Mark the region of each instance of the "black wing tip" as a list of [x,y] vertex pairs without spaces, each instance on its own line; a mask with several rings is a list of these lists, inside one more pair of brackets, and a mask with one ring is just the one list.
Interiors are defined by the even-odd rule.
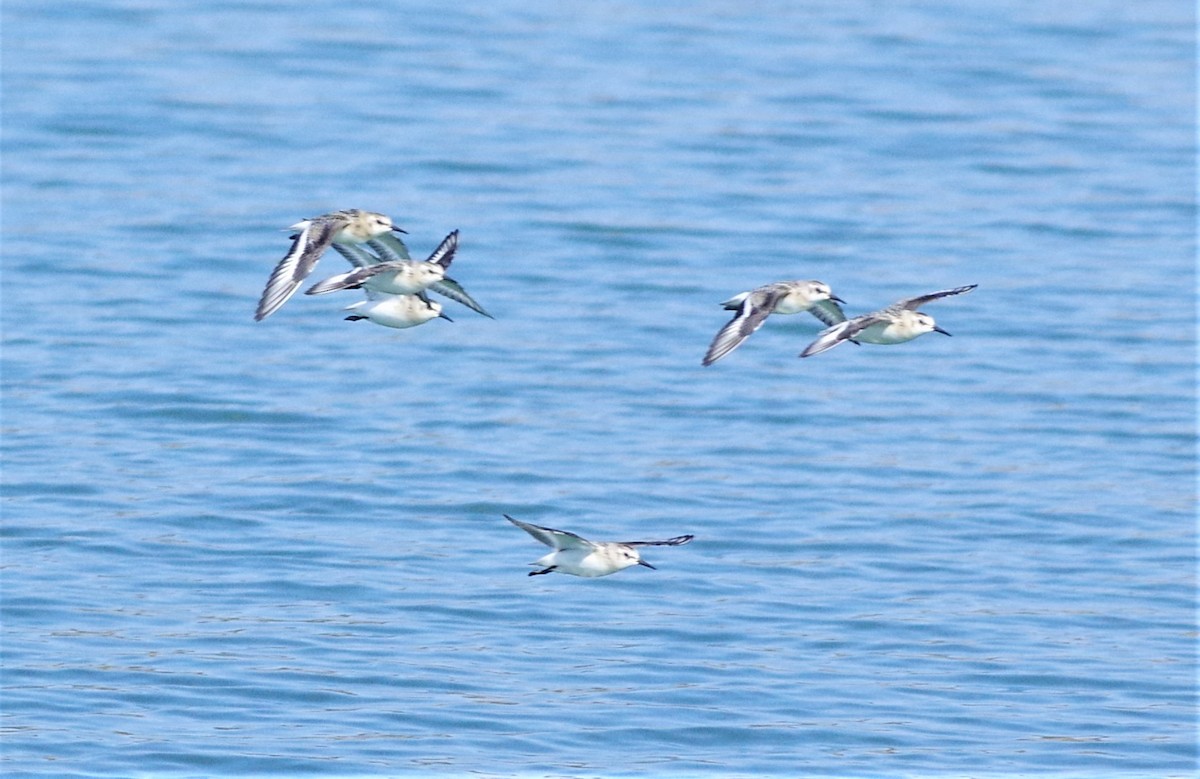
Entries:
[[706,353],[701,362],[702,367],[708,367],[714,364],[727,354],[728,352],[718,354],[716,348],[710,346],[709,350]]
[[273,300],[264,299],[260,301],[254,317],[255,321],[261,321],[268,317],[280,309],[286,301],[290,298],[290,294],[281,299]]
[[736,347],[726,348],[722,348],[714,344],[709,348],[701,362],[702,367],[708,367],[714,364],[730,354]]
[[628,546],[676,546],[686,544],[692,541],[696,537],[692,534],[686,534],[659,541],[634,541],[620,542]]

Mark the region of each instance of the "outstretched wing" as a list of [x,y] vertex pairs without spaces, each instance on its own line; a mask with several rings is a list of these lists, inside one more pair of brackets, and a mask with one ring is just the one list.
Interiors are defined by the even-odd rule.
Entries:
[[658,541],[644,541],[622,542],[624,545],[633,547],[646,546],[676,546],[688,543],[694,539],[694,535],[689,534]]
[[556,550],[560,550],[576,548],[595,548],[595,544],[573,533],[539,526],[517,520],[504,513],[505,518],[528,533],[540,542]]
[[828,327],[830,327],[842,322],[846,321],[846,317],[838,303],[830,299],[826,300],[822,300],[812,303],[809,309],[810,313]]
[[256,321],[260,321],[276,311],[293,295],[305,278],[310,275],[320,257],[333,241],[334,236],[345,226],[345,220],[323,218],[301,222],[298,226],[302,231],[295,236],[291,250],[275,267],[262,294],[254,317]]
[[429,289],[456,301],[489,318],[495,318],[489,313],[469,295],[461,285],[453,279],[447,277],[430,285]]
[[401,239],[393,233],[389,232],[375,237],[366,242],[386,261],[412,260],[407,247]]
[[401,263],[380,262],[364,267],[358,267],[351,271],[333,276],[319,282],[305,291],[305,295],[318,295],[348,289],[358,288],[370,278],[381,273],[399,269]]
[[761,326],[773,309],[782,293],[772,288],[762,288],[731,299],[722,304],[728,309],[734,306],[736,300],[741,304],[736,306],[736,314],[715,336],[702,362],[704,366],[711,365],[730,353]]
[[865,329],[876,323],[887,321],[884,317],[873,314],[868,314],[836,324],[821,332],[815,340],[804,349],[800,356],[802,358],[816,355],[840,345],[844,341],[851,340]]
[[916,310],[921,306],[928,302],[942,298],[966,293],[976,288],[977,284],[969,285],[940,291],[902,300],[893,305],[896,308],[911,310]]
[[390,256],[373,254],[360,245],[333,243],[332,247],[356,268],[363,268],[373,266],[389,260]]
[[449,267],[453,260],[458,247],[458,230],[454,230],[446,236],[425,261],[436,264],[441,265],[444,269]]
[[336,275],[318,282],[305,291],[305,295],[320,295],[342,290],[356,288],[361,286],[361,280],[356,278],[360,269]]

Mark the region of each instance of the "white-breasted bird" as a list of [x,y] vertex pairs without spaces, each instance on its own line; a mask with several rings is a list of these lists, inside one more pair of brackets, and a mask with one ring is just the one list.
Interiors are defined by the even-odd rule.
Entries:
[[792,314],[808,311],[828,326],[846,318],[837,304],[845,301],[833,294],[828,284],[816,280],[802,281],[777,281],[737,295],[722,303],[724,309],[738,312],[716,335],[701,363],[705,366],[711,365],[733,351],[761,326],[771,313]]
[[355,267],[350,271],[322,280],[305,291],[305,295],[319,295],[346,289],[363,288],[389,294],[420,294],[429,289],[464,304],[483,315],[493,319],[455,280],[446,276],[447,269],[453,261],[458,248],[458,230],[446,236],[425,261],[416,261],[409,258],[406,248],[402,256],[386,243],[372,239],[366,243],[378,253],[374,254],[359,246],[333,246]]
[[378,325],[401,329],[418,326],[436,318],[451,319],[443,313],[441,304],[420,295],[395,295],[367,290],[367,299],[359,301],[349,306],[345,310],[355,312],[344,318],[349,321],[368,320]]
[[391,294],[414,294],[428,289],[431,284],[444,278],[446,270],[452,261],[457,248],[458,230],[449,233],[425,261],[405,260],[386,261],[380,260],[372,262],[373,256],[356,246],[353,254],[359,254],[366,264],[357,265],[351,270],[320,281],[305,291],[305,295],[319,295],[347,289],[364,288]]
[[952,335],[937,325],[933,317],[917,310],[921,305],[941,298],[963,294],[976,288],[976,283],[901,300],[884,309],[833,324],[825,330],[801,353],[800,357],[809,357],[831,349],[845,341],[850,340],[860,343],[887,345],[907,342],[929,332],[938,332],[947,336]]
[[[429,285],[429,289],[464,305],[480,314],[495,319],[472,298],[458,282],[451,278],[446,277]],[[381,261],[388,262],[411,260],[406,248],[402,242],[395,240],[394,236],[384,236],[367,242],[367,245],[377,253]],[[457,237],[454,243],[457,249]],[[447,268],[450,262],[445,262]]]
[[539,526],[517,520],[506,514],[505,518],[528,533],[540,542],[550,547],[554,550],[531,564],[542,568],[527,575],[532,576],[556,572],[589,578],[605,576],[635,565],[640,565],[652,569],[656,568],[641,558],[638,547],[647,546],[675,546],[689,543],[694,535],[685,535],[659,541],[611,542],[592,542],[573,533]]
[[293,247],[274,269],[262,294],[254,317],[256,321],[261,321],[281,307],[295,292],[312,271],[320,258],[329,246],[361,244],[387,236],[387,240],[403,247],[403,243],[391,233],[404,231],[393,223],[390,217],[384,214],[356,209],[348,209],[304,220],[289,228],[300,231],[293,237]]

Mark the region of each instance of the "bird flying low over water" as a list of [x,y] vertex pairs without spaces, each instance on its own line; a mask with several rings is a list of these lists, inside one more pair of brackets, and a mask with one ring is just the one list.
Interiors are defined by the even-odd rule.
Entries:
[[333,245],[354,267],[351,271],[325,279],[306,290],[305,295],[319,295],[342,290],[361,288],[389,294],[422,294],[428,289],[455,300],[489,318],[494,318],[485,310],[453,279],[445,275],[457,252],[459,231],[455,230],[446,236],[425,261],[420,262],[410,259],[406,248],[402,254],[386,243],[375,239],[365,242],[378,253],[373,254],[360,246]]
[[293,237],[293,247],[274,269],[262,294],[254,317],[256,321],[261,321],[276,311],[292,296],[303,281],[310,275],[320,258],[330,245],[336,246],[361,244],[369,241],[388,242],[393,246],[398,245],[407,254],[403,242],[391,233],[404,231],[393,223],[388,215],[356,209],[349,209],[307,219],[293,225],[291,229],[300,231]]
[[761,326],[771,313],[792,314],[808,311],[828,326],[844,320],[844,315],[837,304],[845,302],[831,292],[830,287],[821,281],[783,281],[770,284],[736,295],[723,303],[724,309],[738,312],[715,336],[702,362],[704,366],[711,365],[733,351]]
[[532,571],[527,575],[532,576],[556,572],[589,578],[605,576],[635,565],[640,565],[652,569],[656,568],[641,558],[638,548],[644,546],[676,546],[688,543],[693,539],[694,535],[685,535],[659,541],[611,542],[592,542],[573,533],[534,525],[517,520],[506,514],[505,518],[554,550],[531,564],[540,566],[543,570]]
[[933,317],[915,309],[926,303],[946,297],[964,294],[976,288],[976,284],[964,286],[901,300],[890,306],[874,312],[838,322],[827,328],[799,355],[803,358],[812,356],[828,350],[848,340],[863,343],[887,345],[907,342],[929,332],[938,332],[948,336],[952,335],[937,325]]
[[398,295],[376,292],[367,290],[367,299],[359,301],[349,306],[345,310],[355,312],[344,318],[349,321],[368,320],[376,324],[389,327],[403,329],[417,326],[437,318],[453,321],[443,313],[441,304],[421,295]]

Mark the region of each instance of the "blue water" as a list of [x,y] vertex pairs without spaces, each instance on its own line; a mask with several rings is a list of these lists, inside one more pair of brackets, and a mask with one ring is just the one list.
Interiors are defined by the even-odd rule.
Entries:
[[[11,0],[3,5],[3,307],[2,771],[7,775],[1184,776],[1196,770],[1195,9],[1186,3],[713,2],[247,3],[188,0]],[[340,319],[354,295],[294,299],[263,324],[251,321],[256,301],[295,220],[350,206],[388,212],[407,229],[415,255],[461,228],[453,274],[497,319],[447,304],[453,319],[401,332]],[[927,307],[954,336],[796,358],[819,328],[810,316],[777,317],[717,366],[698,365],[730,295],[768,281],[821,278],[861,313],[917,293],[977,282],[977,291]],[[652,564],[600,580],[524,575],[543,550],[501,513],[603,539],[697,535],[691,546],[646,550]],[[317,278],[346,266],[331,252]]]

